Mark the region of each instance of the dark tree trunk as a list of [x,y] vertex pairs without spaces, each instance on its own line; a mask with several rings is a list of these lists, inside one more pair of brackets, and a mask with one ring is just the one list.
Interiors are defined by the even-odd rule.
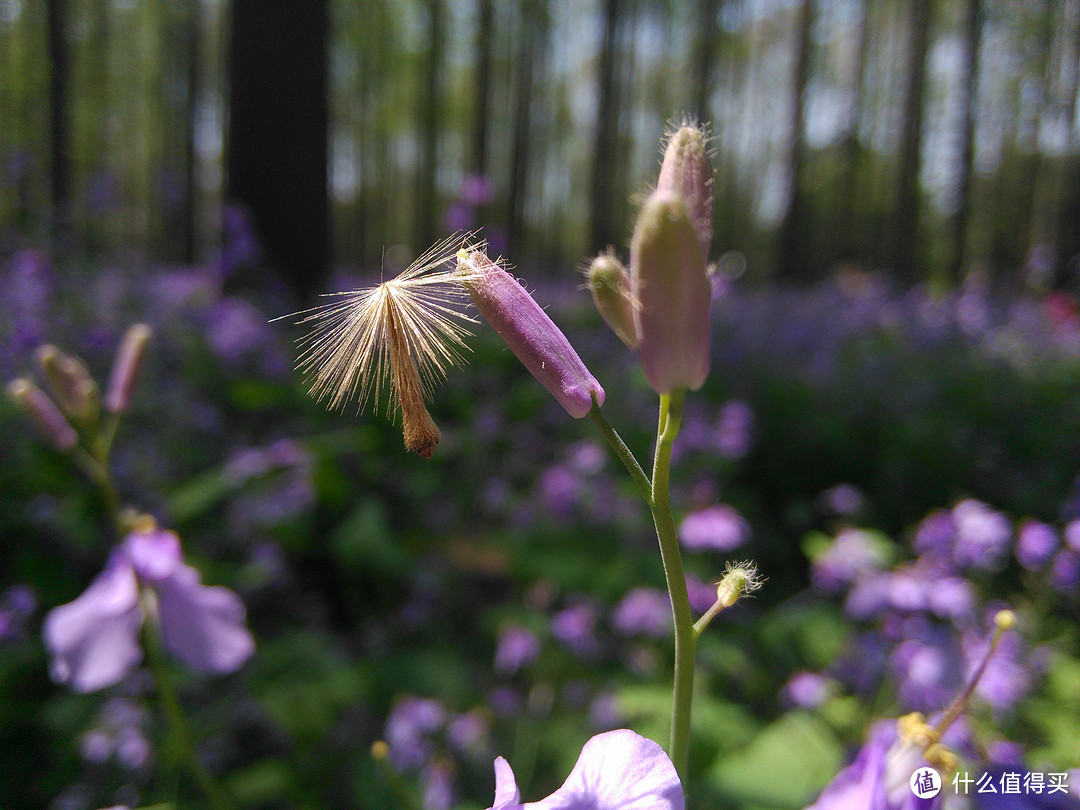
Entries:
[[925,66],[928,45],[931,0],[910,0],[908,7],[909,30],[906,71],[906,86],[901,126],[896,201],[894,212],[892,242],[892,268],[900,279],[909,284],[919,279],[919,258],[918,247],[920,188],[919,176],[921,155]]
[[603,33],[598,90],[597,111],[590,198],[591,210],[591,231],[589,251],[594,252],[616,243],[621,237],[616,228],[616,213],[618,209],[613,191],[613,176],[618,165],[618,121],[619,117],[618,54],[618,36],[621,20],[621,4],[619,0],[604,0]]
[[264,248],[266,261],[300,297],[307,297],[324,284],[330,257],[329,201],[327,188],[328,92],[327,55],[329,21],[327,0],[233,0],[229,55],[230,105],[228,140],[228,198],[249,208]]
[[974,131],[978,70],[983,22],[981,0],[966,0],[963,9],[964,62],[962,67],[960,109],[961,130],[960,137],[960,163],[957,181],[957,196],[956,209],[949,224],[949,277],[954,284],[961,280],[967,259],[966,249],[968,224],[970,220],[973,170],[974,166]]
[[534,88],[542,85],[548,24],[547,6],[545,0],[526,0],[522,8],[520,45],[517,61],[510,195],[510,214],[507,235],[508,249],[512,254],[521,255],[523,251],[529,180],[529,168],[532,157]]
[[201,38],[202,22],[199,3],[193,3],[189,11],[186,28],[186,102],[184,122],[183,186],[184,194],[181,216],[181,262],[190,263],[195,262],[197,239],[196,221],[197,199],[197,157],[195,145],[201,87]]
[[418,98],[417,116],[420,140],[420,159],[414,204],[416,235],[414,250],[418,255],[434,242],[438,199],[436,178],[438,165],[438,142],[440,115],[442,100],[442,68],[445,37],[442,0],[428,0],[428,46],[426,68],[422,84],[422,91]]
[[66,36],[67,28],[67,0],[46,0],[48,53],[50,72],[49,97],[50,177],[51,224],[53,238],[57,246],[64,246],[70,233],[72,211],[71,188],[71,158],[69,146],[69,124],[68,93],[70,81],[70,55]]
[[718,31],[717,17],[721,4],[721,0],[699,0],[696,17],[695,48],[692,98],[690,111],[699,123],[708,123],[711,119],[710,100],[713,87],[713,74],[715,66],[715,43]]
[[491,87],[491,58],[494,33],[494,9],[493,0],[477,0],[478,24],[476,50],[476,89],[473,126],[473,149],[472,164],[474,173],[480,176],[486,176],[488,171],[488,128],[490,113]]
[[788,169],[790,188],[788,205],[780,228],[777,265],[779,276],[790,278],[810,278],[816,271],[808,261],[804,235],[805,202],[802,191],[802,181],[805,160],[803,146],[806,123],[805,118],[805,98],[809,75],[811,32],[813,21],[812,0],[803,0],[798,12],[797,33],[794,54],[794,67],[789,102],[790,106],[789,163]]

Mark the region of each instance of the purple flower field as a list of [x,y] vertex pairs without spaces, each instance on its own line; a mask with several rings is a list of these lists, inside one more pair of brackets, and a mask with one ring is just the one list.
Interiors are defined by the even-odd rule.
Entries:
[[[468,339],[468,366],[451,369],[429,407],[442,436],[430,460],[406,452],[387,410],[328,412],[308,397],[295,367],[301,330],[276,318],[296,308],[285,292],[231,293],[232,263],[251,261],[256,247],[241,241],[218,262],[196,267],[62,266],[40,250],[19,251],[0,265],[0,368],[10,393],[0,411],[0,807],[147,806],[514,808],[684,807],[700,808],[1080,807],[1080,630],[1080,305],[1066,294],[1010,295],[973,283],[948,294],[896,289],[874,274],[843,273],[810,288],[750,287],[729,278],[712,278],[711,372],[701,391],[688,395],[671,467],[671,499],[694,620],[710,610],[727,569],[753,559],[759,579],[697,639],[695,703],[688,767],[678,774],[665,752],[671,695],[673,617],[651,519],[619,461],[590,420],[568,418],[589,407],[588,390],[550,395],[486,326]],[[653,452],[654,405],[644,372],[572,280],[536,284],[534,294],[607,394],[603,412],[639,459]],[[941,745],[947,804],[915,804],[906,779],[930,754],[919,733]],[[115,358],[129,325],[150,327],[138,357]],[[953,774],[998,779],[997,796],[953,787]],[[1008,773],[1045,788],[1001,805]],[[174,726],[159,702],[164,681],[185,723]],[[372,281],[341,278],[344,290]]]

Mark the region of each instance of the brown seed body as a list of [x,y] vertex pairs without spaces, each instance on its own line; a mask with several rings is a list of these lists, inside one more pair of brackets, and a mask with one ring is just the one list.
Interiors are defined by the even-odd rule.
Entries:
[[392,295],[388,295],[386,301],[387,314],[386,325],[392,385],[402,413],[403,438],[406,449],[425,458],[430,458],[441,437],[441,432],[432,419],[423,401],[423,388],[416,363],[408,350],[406,335],[400,326],[400,316]]

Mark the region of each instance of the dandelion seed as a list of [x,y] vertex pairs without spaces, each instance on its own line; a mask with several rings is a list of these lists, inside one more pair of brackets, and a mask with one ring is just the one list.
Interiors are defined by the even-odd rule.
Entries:
[[465,337],[470,333],[463,323],[475,321],[458,308],[469,298],[449,263],[468,236],[454,235],[437,243],[397,277],[371,288],[336,294],[340,300],[295,314],[298,324],[311,324],[311,332],[299,341],[302,350],[296,367],[302,371],[312,396],[338,411],[355,397],[359,414],[372,401],[376,410],[388,381],[390,386],[388,413],[400,409],[405,447],[428,459],[442,436],[424,404],[435,383],[444,378],[449,367],[464,363]]

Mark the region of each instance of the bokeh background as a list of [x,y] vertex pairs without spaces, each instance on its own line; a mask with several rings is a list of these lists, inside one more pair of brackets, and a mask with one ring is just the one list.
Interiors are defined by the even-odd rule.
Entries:
[[[802,808],[855,752],[875,719],[944,709],[975,665],[995,608],[1012,606],[1022,622],[979,688],[953,743],[973,772],[994,766],[1065,772],[1080,765],[1080,656],[1076,619],[1080,558],[1080,130],[1080,1],[1050,0],[426,0],[389,2],[210,0],[0,0],[0,376],[36,375],[34,349],[47,342],[79,355],[100,382],[129,323],[148,322],[156,333],[112,457],[121,497],[177,531],[206,580],[243,596],[259,651],[243,671],[219,680],[176,672],[208,766],[243,807],[394,807],[402,784],[426,808],[489,806],[494,755],[508,756],[528,799],[557,787],[590,733],[626,725],[665,741],[671,660],[668,608],[649,515],[591,423],[571,420],[481,323],[468,367],[452,372],[430,407],[445,436],[430,462],[404,454],[398,429],[382,415],[326,412],[308,399],[294,366],[296,326],[269,320],[312,304],[315,294],[357,287],[394,274],[446,233],[479,228],[563,328],[609,393],[605,412],[641,459],[650,455],[656,405],[635,361],[594,312],[578,268],[610,244],[625,257],[637,202],[656,178],[661,133],[685,116],[710,123],[715,178],[713,375],[690,399],[672,476],[677,518],[695,588],[718,578],[727,559],[756,559],[767,587],[717,621],[702,641],[690,786],[696,808]],[[115,544],[99,492],[4,399],[0,422],[0,807],[84,808],[203,801],[175,764],[145,671],[104,693],[77,696],[51,683],[40,630],[46,612],[84,590]],[[379,770],[368,751],[378,738],[391,743],[389,769]]]

